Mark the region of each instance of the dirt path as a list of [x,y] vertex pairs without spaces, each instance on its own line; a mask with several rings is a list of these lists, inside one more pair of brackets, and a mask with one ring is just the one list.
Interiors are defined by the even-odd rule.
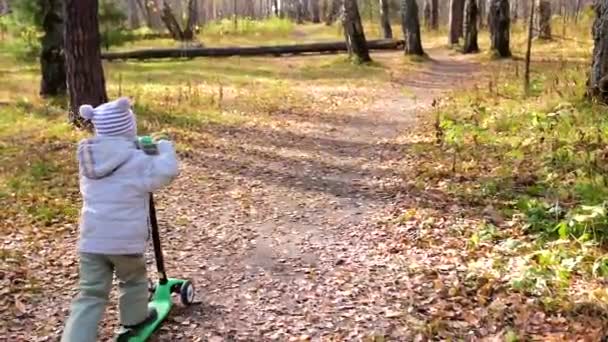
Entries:
[[[202,303],[172,316],[173,324],[166,324],[158,339],[164,341],[189,340],[246,340],[251,341],[324,339],[352,340],[364,336],[385,336],[402,340],[412,338],[414,330],[397,322],[413,297],[407,290],[409,275],[401,264],[381,253],[378,245],[383,233],[373,223],[374,214],[407,193],[403,176],[390,167],[404,156],[406,147],[393,141],[400,133],[416,124],[416,113],[441,91],[455,88],[461,82],[473,76],[476,65],[447,56],[443,51],[432,51],[434,60],[427,70],[396,81],[395,89],[381,90],[376,100],[357,112],[345,113],[338,118],[321,118],[293,128],[265,129],[258,127],[227,129],[219,134],[220,138],[197,151],[184,163],[182,175],[169,193],[182,196],[161,196],[159,213],[172,241],[167,249],[168,269],[171,274],[194,279]],[[402,86],[408,87],[412,94],[404,95]],[[396,54],[386,54],[379,58],[395,58]]]

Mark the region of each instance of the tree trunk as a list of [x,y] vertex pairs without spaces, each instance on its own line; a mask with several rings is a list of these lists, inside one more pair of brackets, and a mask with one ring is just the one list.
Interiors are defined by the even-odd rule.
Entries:
[[477,4],[477,0],[466,0],[464,14],[464,42],[463,53],[474,53],[479,52],[478,39],[477,23],[478,11]]
[[404,47],[404,53],[407,55],[424,55],[424,52],[421,41],[420,26],[419,22],[418,7],[416,0],[401,0],[402,28],[405,42]]
[[510,45],[510,15],[509,0],[491,0],[491,5],[489,9],[489,21],[491,40],[491,49],[496,52],[497,56],[505,58],[511,56]]
[[596,14],[592,32],[593,34],[594,44],[592,64],[587,84],[588,88],[588,95],[605,103],[608,103],[608,0],[597,0],[594,6]]
[[0,0],[0,15],[4,15],[8,13],[9,12],[9,8],[7,0]]
[[254,5],[255,5],[253,1],[247,1],[243,3],[245,3],[244,14],[244,16],[253,19],[255,18],[255,10]]
[[312,22],[315,23],[320,23],[321,19],[320,12],[320,5],[319,1],[321,0],[311,0],[311,6]]
[[40,56],[41,72],[41,76],[40,95],[44,97],[62,95],[66,93],[66,82],[65,61],[63,45],[63,31],[64,27],[63,14],[63,0],[45,0],[40,2],[42,13],[42,26],[44,34],[41,40],[41,52]]
[[[231,47],[215,48],[179,48],[147,49],[130,51],[114,52],[106,52],[102,54],[102,58],[106,60],[120,60],[135,59],[139,60],[171,58],[220,57],[243,56],[275,56],[306,54],[315,54],[319,53],[324,54],[346,52],[348,49],[345,41],[339,42],[332,42],[305,44],[266,46]],[[369,50],[403,50],[404,40],[368,40],[366,44]]]
[[486,25],[486,21],[487,17],[486,12],[486,6],[487,0],[477,0],[478,14],[478,25],[479,29],[483,29]]
[[186,39],[182,30],[168,2],[166,0],[163,5],[162,11],[161,18],[174,40],[180,41],[184,41]]
[[515,23],[518,21],[519,17],[519,0],[511,0],[511,20],[514,24]]
[[84,104],[95,106],[107,102],[104,73],[101,61],[99,25],[98,20],[98,0],[66,0],[64,40],[65,44],[65,55],[67,71],[67,82],[70,100],[70,121],[79,126],[82,122],[79,115],[79,107]]
[[574,18],[574,22],[577,23],[578,21],[579,16],[581,8],[581,0],[577,0],[576,2],[575,9]]
[[371,61],[361,20],[356,0],[343,0],[343,11],[344,15],[343,20],[343,24],[346,42],[349,52],[355,56],[356,62],[363,63],[369,62]]
[[464,0],[450,0],[449,15],[449,44],[452,45],[458,44],[459,40],[463,33],[463,24],[464,4]]
[[299,24],[303,24],[304,22],[304,12],[302,0],[295,0],[295,13],[296,23]]
[[440,0],[431,0],[431,23],[430,28],[433,30],[438,30],[439,28],[439,6],[438,1]]
[[531,8],[530,15],[528,19],[528,31],[527,46],[525,60],[524,83],[524,92],[526,96],[530,94],[530,75],[531,53],[532,43],[534,27],[534,20],[535,4],[535,0],[531,4]]
[[196,32],[196,27],[198,23],[198,0],[188,0],[187,8],[188,12],[187,13],[186,26],[183,32],[183,39],[190,41],[194,40]]
[[137,29],[140,25],[140,24],[137,5],[137,0],[127,0],[127,17],[128,25],[130,29]]
[[329,7],[326,18],[325,23],[328,26],[334,23],[339,16],[341,8],[343,7],[342,2],[346,0],[329,0]]
[[431,29],[431,23],[432,7],[431,0],[425,0],[423,4],[423,21],[424,25],[427,29]]
[[150,28],[159,29],[163,27],[160,13],[161,12],[160,7],[158,4],[158,0],[142,0],[146,9],[146,19],[149,24]]
[[302,14],[304,21],[311,21],[310,2],[309,0],[300,0],[301,7],[302,11]]
[[390,22],[389,5],[389,0],[379,0],[380,16],[380,22],[382,29],[383,33],[383,37],[386,39],[392,39],[393,35],[391,26]]
[[548,40],[552,39],[551,26],[551,20],[552,14],[551,5],[550,1],[546,0],[538,0],[536,4],[535,25],[535,30],[538,38],[541,39]]
[[279,17],[280,14],[279,9],[279,5],[278,0],[272,0],[272,8],[273,12],[276,17]]
[[[522,17],[523,18],[529,19],[530,15],[530,6],[529,2],[531,3],[532,1],[523,1],[520,5]],[[532,0],[534,1],[536,0]]]

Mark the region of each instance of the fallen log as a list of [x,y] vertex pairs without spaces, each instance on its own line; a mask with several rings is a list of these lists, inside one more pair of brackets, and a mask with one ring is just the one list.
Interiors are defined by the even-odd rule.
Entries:
[[[242,47],[204,48],[182,48],[160,49],[148,49],[120,52],[108,52],[102,53],[102,59],[109,60],[142,59],[175,58],[216,57],[245,56],[260,56],[265,55],[278,56],[290,54],[329,53],[347,52],[347,47],[345,42],[329,42],[325,43],[319,43],[288,45],[266,46]],[[371,40],[367,42],[369,50],[394,50],[403,49],[404,40],[388,40]]]

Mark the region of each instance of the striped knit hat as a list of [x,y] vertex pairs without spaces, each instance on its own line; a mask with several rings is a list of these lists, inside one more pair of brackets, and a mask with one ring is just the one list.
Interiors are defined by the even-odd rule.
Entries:
[[93,123],[95,130],[97,136],[116,136],[135,137],[137,133],[137,128],[135,116],[131,110],[131,103],[129,98],[123,97],[114,101],[105,103],[95,108],[89,105],[82,105],[79,110],[80,114],[84,119],[89,120]]

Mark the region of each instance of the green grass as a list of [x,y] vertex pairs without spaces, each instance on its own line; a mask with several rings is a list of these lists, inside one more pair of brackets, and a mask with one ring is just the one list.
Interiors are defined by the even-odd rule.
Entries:
[[[479,260],[489,259],[497,265],[492,271],[495,277],[508,280],[512,290],[536,296],[547,310],[564,309],[581,300],[590,300],[604,308],[608,302],[595,296],[604,270],[603,258],[608,240],[608,222],[605,210],[608,187],[605,172],[608,168],[604,145],[608,138],[608,120],[605,115],[605,106],[588,102],[584,96],[588,63],[566,62],[560,57],[553,62],[535,62],[532,66],[532,91],[527,97],[523,91],[523,69],[521,61],[490,61],[491,72],[487,83],[481,83],[473,90],[458,91],[439,109],[441,144],[434,146],[435,134],[428,135],[429,146],[413,150],[421,160],[417,169],[420,181],[437,185],[455,197],[474,205],[496,207],[510,224],[495,241],[483,243],[488,231],[481,229],[471,235],[471,246],[486,255]],[[512,251],[504,251],[500,245],[507,240],[517,241],[519,247]],[[590,58],[589,52],[578,51],[571,55],[586,60]],[[506,269],[499,266],[509,262],[516,264]],[[429,121],[428,131],[435,131],[433,122]],[[509,261],[516,254],[518,261]]]

